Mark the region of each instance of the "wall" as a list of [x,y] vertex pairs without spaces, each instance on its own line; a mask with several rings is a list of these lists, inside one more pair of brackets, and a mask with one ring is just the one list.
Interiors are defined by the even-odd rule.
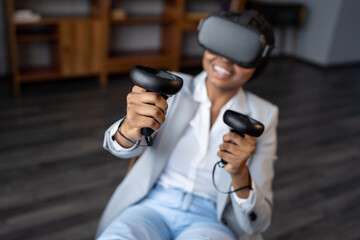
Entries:
[[[318,65],[327,67],[337,65],[356,63],[360,62],[360,48],[356,47],[360,41],[360,33],[357,29],[356,23],[360,22],[360,16],[358,12],[360,8],[360,1],[356,0],[275,0],[257,0],[262,2],[293,3],[301,3],[307,6],[308,12],[305,24],[299,30],[296,39],[297,45],[295,50],[291,50],[294,39],[293,29],[287,29],[285,35],[284,54],[289,55],[293,54],[297,57],[304,60]],[[278,39],[280,35],[278,28],[275,32]],[[279,48],[275,53],[278,53]]]
[[328,65],[336,65],[348,63],[359,62],[360,60],[360,28],[358,25],[360,22],[360,16],[359,12],[360,8],[360,0],[345,0],[340,9],[340,16],[338,19],[335,30],[333,33],[333,40],[330,46],[328,61]]
[[[311,0],[277,0],[276,3],[300,3],[307,6],[307,14],[304,25],[298,29],[297,37],[294,33],[294,29],[288,28],[285,31],[285,42],[279,42],[281,31],[278,29],[275,30],[277,42],[277,48],[274,53],[277,54],[294,55],[297,57],[310,62],[321,65],[325,65],[328,55],[328,50],[331,44],[331,38],[333,35],[334,27],[337,20],[337,14],[341,1],[342,0],[319,0],[315,1]],[[261,0],[261,2],[271,3],[275,1],[269,0]],[[293,44],[295,44],[295,49],[293,49]],[[282,48],[282,52],[278,51]],[[327,7],[324,7],[325,3]]]
[[306,21],[303,27],[299,30],[298,37],[298,47],[295,54],[298,57],[313,63],[324,66],[329,65],[329,52],[331,49],[332,38],[334,37],[334,33],[337,21],[339,21],[339,10],[341,6],[342,0],[320,0],[315,1],[311,0],[302,0],[297,2],[302,2],[308,7],[308,13]]

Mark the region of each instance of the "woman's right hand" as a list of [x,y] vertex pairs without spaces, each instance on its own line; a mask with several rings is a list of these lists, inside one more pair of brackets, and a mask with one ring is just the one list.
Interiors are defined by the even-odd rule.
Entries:
[[[141,139],[144,136],[140,133],[142,128],[147,127],[158,130],[165,120],[166,110],[167,112],[168,105],[166,101],[160,94],[153,92],[147,92],[146,89],[136,86],[134,86],[131,92],[127,95],[127,112],[125,121],[122,124],[119,129],[123,135],[134,142]],[[124,138],[116,131],[115,140],[123,147],[128,148],[134,145],[129,141]]]

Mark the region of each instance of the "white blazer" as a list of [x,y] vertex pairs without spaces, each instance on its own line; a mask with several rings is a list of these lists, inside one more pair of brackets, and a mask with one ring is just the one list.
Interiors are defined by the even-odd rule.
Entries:
[[[110,131],[113,126],[117,126],[120,120],[116,122],[105,132],[104,143],[104,148],[117,157],[128,158],[142,153],[139,159],[116,189],[106,207],[99,223],[97,237],[122,210],[144,198],[152,188],[166,165],[172,151],[197,109],[198,105],[193,99],[194,82],[206,78],[206,72],[202,72],[194,78],[188,75],[176,73],[184,79],[184,86],[178,94],[168,100],[169,107],[166,120],[154,137],[154,143],[152,147],[138,147],[130,154],[121,153],[115,149]],[[237,236],[242,239],[262,239],[260,233],[266,230],[270,224],[271,220],[273,194],[272,189],[272,184],[274,173],[274,162],[277,158],[276,151],[277,142],[276,129],[278,121],[278,108],[274,105],[263,99],[249,92],[239,91],[238,101],[233,104],[232,109],[241,113],[246,114],[259,121],[265,125],[265,131],[258,139],[256,150],[248,165],[250,173],[255,183],[253,187],[255,191],[254,198],[250,207],[244,210],[233,201],[231,195],[218,193],[217,200],[217,211],[218,219],[232,231]],[[224,170],[218,169],[220,176],[219,189],[231,189],[231,176]]]

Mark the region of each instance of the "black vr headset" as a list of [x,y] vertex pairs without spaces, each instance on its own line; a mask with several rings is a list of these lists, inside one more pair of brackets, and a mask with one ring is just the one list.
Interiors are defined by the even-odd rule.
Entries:
[[201,21],[198,27],[198,41],[203,48],[213,53],[226,58],[242,67],[247,68],[257,67],[263,59],[267,57],[273,48],[273,45],[267,45],[266,40],[264,35],[254,28],[248,25],[253,18],[258,15],[258,12],[251,10],[243,13],[236,20],[231,20],[222,15],[214,14]]

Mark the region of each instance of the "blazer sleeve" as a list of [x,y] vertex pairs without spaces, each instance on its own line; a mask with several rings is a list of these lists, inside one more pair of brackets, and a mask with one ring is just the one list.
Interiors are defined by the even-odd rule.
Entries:
[[[104,149],[108,151],[115,156],[121,158],[130,158],[135,157],[141,155],[143,151],[147,148],[144,138],[141,139],[138,143],[138,145],[134,145],[134,146],[128,149],[124,148],[117,143],[113,138],[113,137],[118,129],[120,122],[124,120],[125,117],[122,118],[110,126],[105,132],[103,144]],[[167,101],[168,105],[168,109],[169,109],[173,106],[175,97],[170,97]],[[158,131],[153,132],[153,137],[154,141],[155,141]]]
[[127,149],[118,144],[113,138],[117,130],[120,123],[124,118],[122,118],[113,124],[105,131],[103,145],[104,149],[108,151],[115,156],[121,158],[131,158],[137,156],[139,156],[142,152],[144,148],[145,147],[138,146],[144,144],[146,144],[141,141],[139,143],[139,145],[134,145],[133,147]]
[[268,111],[266,115],[267,122],[265,131],[259,139],[256,147],[256,151],[248,164],[250,173],[254,184],[253,189],[255,190],[250,205],[245,209],[240,206],[236,202],[231,195],[231,203],[236,219],[242,230],[249,234],[257,234],[266,230],[270,226],[272,211],[272,200],[273,196],[272,189],[272,183],[274,175],[274,163],[277,158],[276,152],[277,150],[277,137],[276,130],[278,122],[278,107],[272,107],[271,111]]

